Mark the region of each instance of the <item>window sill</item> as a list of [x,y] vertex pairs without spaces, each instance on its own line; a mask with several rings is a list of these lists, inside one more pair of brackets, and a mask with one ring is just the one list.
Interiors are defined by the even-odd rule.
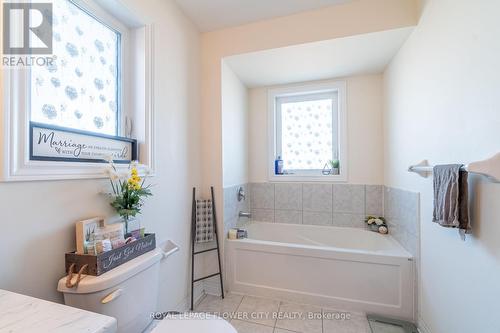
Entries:
[[[30,161],[25,164],[12,170],[13,172],[4,175],[2,181],[12,182],[13,181],[36,181],[59,180],[96,179],[104,179],[109,177],[105,171],[108,166],[108,163],[83,163],[61,162],[48,162]],[[145,165],[141,164],[137,166],[137,168],[140,176],[154,177],[154,169],[151,169]],[[126,172],[128,168],[128,164],[116,164],[117,172]]]
[[343,174],[337,175],[321,175],[315,176],[301,175],[287,174],[281,175],[277,175],[271,174],[273,175],[269,175],[269,181],[280,182],[347,182],[347,175]]

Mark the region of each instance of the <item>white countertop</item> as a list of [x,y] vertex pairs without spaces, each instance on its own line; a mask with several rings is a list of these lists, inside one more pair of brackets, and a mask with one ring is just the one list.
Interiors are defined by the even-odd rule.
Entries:
[[3,290],[0,289],[0,332],[18,333],[22,332],[30,333],[34,332],[39,333],[51,332],[56,333],[77,333],[81,332],[90,333],[114,333],[117,329],[117,322],[115,318],[39,299]]

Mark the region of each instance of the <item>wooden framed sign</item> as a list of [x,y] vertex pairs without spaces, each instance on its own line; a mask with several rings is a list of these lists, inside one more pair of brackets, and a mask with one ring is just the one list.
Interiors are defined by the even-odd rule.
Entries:
[[129,163],[137,158],[138,154],[137,149],[137,140],[122,137],[118,137],[90,132],[31,122],[30,123],[30,139],[29,154],[30,160],[43,161],[87,162],[96,163],[100,163],[107,162],[107,157],[112,156],[115,163]]

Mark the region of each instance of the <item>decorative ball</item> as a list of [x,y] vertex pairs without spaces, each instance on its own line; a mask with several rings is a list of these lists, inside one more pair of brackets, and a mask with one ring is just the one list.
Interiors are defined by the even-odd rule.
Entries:
[[385,226],[381,226],[378,228],[378,232],[382,234],[387,234],[388,232],[388,228]]

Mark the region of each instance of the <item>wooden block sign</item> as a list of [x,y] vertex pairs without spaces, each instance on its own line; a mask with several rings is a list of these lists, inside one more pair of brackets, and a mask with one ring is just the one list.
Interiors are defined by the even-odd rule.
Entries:
[[88,269],[83,273],[90,275],[98,276],[112,269],[156,248],[155,234],[146,234],[145,237],[116,249],[100,254],[96,256],[87,254],[81,255],[74,252],[66,253],[66,272],[72,264],[75,263],[75,267],[74,271],[78,271],[83,265],[88,264]]

